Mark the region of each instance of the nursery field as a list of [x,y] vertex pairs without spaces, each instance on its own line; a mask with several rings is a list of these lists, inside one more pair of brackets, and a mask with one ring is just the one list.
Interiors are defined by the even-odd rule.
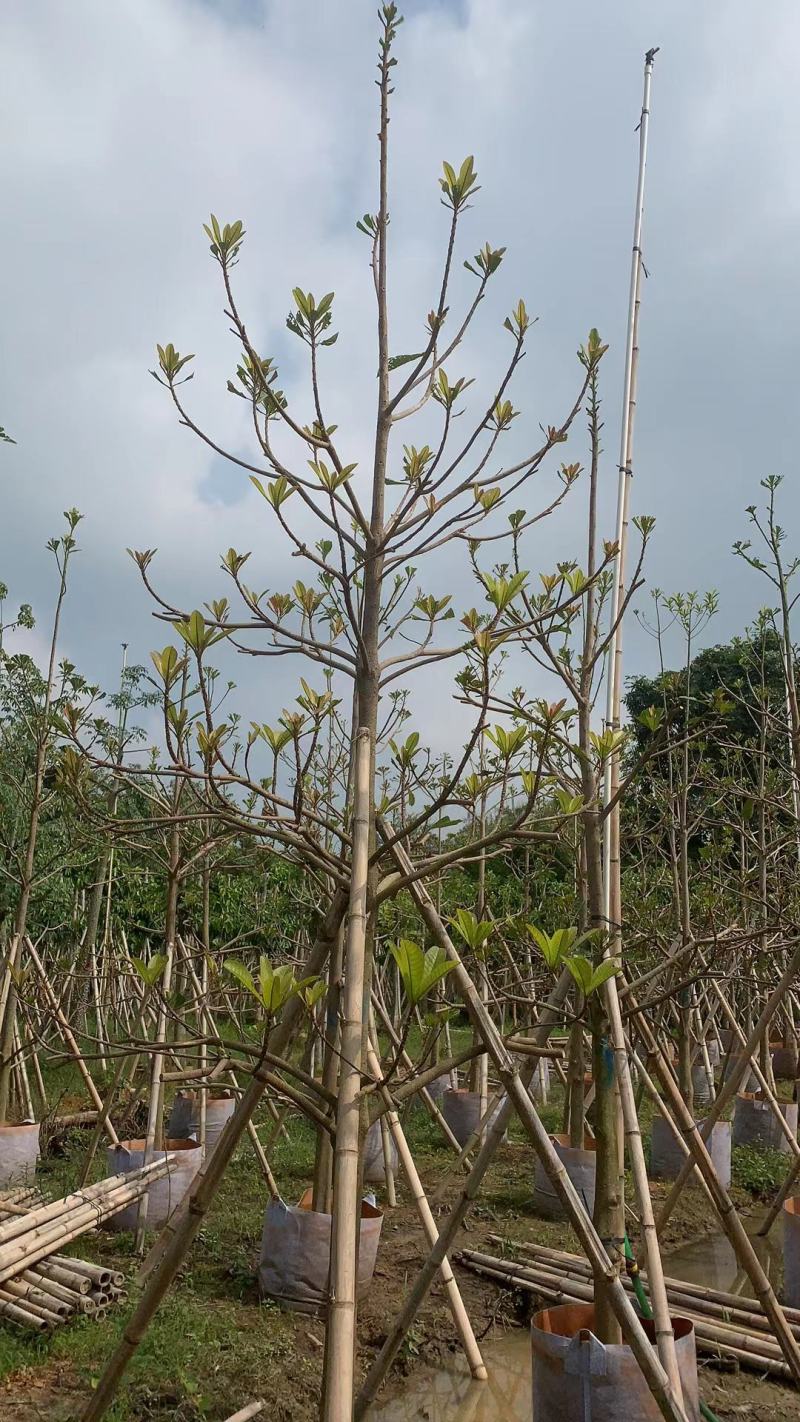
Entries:
[[[269,1416],[281,1422],[316,1418],[322,1366],[323,1330],[320,1320],[287,1312],[259,1297],[256,1281],[260,1237],[267,1195],[250,1151],[242,1146],[233,1161],[189,1261],[133,1364],[126,1393],[110,1415],[122,1422],[172,1418],[179,1422],[217,1422],[257,1397],[269,1398]],[[101,1321],[79,1319],[49,1338],[28,1340],[21,1331],[0,1333],[0,1417],[72,1422],[80,1416],[99,1369],[131,1307],[131,1299]],[[487,1176],[481,1198],[455,1248],[493,1251],[492,1235],[574,1251],[577,1239],[565,1224],[541,1219],[534,1203],[532,1154],[516,1125]],[[403,1297],[408,1278],[424,1261],[424,1239],[406,1186],[398,1180],[398,1204],[387,1213],[374,1281],[361,1309],[359,1373],[368,1368]],[[452,1372],[459,1344],[441,1289],[435,1286],[396,1359],[386,1390],[387,1404],[403,1398],[419,1376],[424,1384],[430,1371]],[[792,1389],[710,1361],[701,1371],[702,1392],[722,1420],[746,1416],[757,1422],[794,1418],[797,1404]],[[524,1335],[531,1301],[460,1268],[457,1277],[482,1344]],[[416,1160],[442,1213],[451,1207],[460,1183],[454,1155],[425,1114],[416,1110],[407,1130]],[[757,1158],[745,1147],[733,1155],[733,1197],[745,1220],[759,1219],[782,1177],[782,1157],[776,1152]],[[288,1201],[300,1196],[314,1168],[314,1134],[297,1119],[274,1149],[273,1163],[281,1192]],[[84,1147],[85,1128],[70,1128],[39,1166],[39,1183],[48,1195],[64,1195],[77,1183]],[[666,1253],[719,1233],[696,1189],[687,1191],[661,1240]],[[80,1254],[135,1276],[132,1236],[100,1231],[81,1240]],[[549,1128],[558,1130],[562,1109],[557,1087],[541,1115]],[[654,1199],[663,1199],[666,1186],[654,1186]]]

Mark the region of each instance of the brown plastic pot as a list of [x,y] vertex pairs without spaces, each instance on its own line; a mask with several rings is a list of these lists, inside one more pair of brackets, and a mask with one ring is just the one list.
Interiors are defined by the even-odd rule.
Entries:
[[[583,1149],[571,1147],[569,1143],[569,1135],[551,1135],[550,1139],[574,1187],[584,1203],[588,1214],[592,1214],[594,1207],[596,1176],[596,1142],[591,1137],[585,1136]],[[550,1219],[564,1219],[566,1215],[563,1205],[540,1160],[537,1155],[535,1167],[534,1204],[539,1213]]]
[[[593,1334],[595,1309],[593,1304],[566,1304],[536,1313],[531,1324],[533,1418],[538,1422],[623,1422],[658,1422],[662,1415],[631,1349],[626,1345],[605,1345]],[[689,1422],[699,1422],[700,1414],[694,1325],[683,1317],[672,1319],[685,1414]],[[644,1319],[641,1324],[653,1344],[656,1339],[653,1322]]]
[[[306,1190],[295,1208],[280,1200],[270,1200],[265,1213],[258,1276],[260,1293],[287,1309],[306,1313],[323,1314],[327,1311],[332,1215],[311,1210],[312,1191]],[[373,1277],[383,1219],[381,1211],[366,1199],[362,1202],[358,1257],[358,1291],[360,1296],[368,1289]]]

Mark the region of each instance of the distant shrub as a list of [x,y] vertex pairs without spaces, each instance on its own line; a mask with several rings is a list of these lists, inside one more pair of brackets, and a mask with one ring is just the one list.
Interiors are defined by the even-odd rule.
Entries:
[[765,1149],[752,1146],[738,1146],[732,1150],[732,1176],[734,1183],[759,1198],[769,1196],[775,1193],[784,1180],[788,1164],[788,1156],[775,1149]]

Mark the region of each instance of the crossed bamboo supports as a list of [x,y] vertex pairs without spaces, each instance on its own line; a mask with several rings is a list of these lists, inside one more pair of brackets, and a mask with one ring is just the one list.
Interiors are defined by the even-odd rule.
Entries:
[[[455,965],[454,980],[507,1093],[501,1114],[491,1127],[467,1179],[457,1208],[441,1231],[436,1230],[387,1084],[377,1086],[389,1128],[422,1218],[431,1256],[358,1399],[357,1416],[361,1416],[368,1401],[374,1396],[434,1276],[439,1269],[473,1376],[482,1376],[483,1363],[446,1256],[487,1169],[514,1108],[551,1176],[594,1270],[611,1267],[551,1147],[528,1090],[536,1058],[520,1072],[501,1037],[421,881],[412,884],[412,895],[432,938],[442,946]],[[759,1266],[727,1194],[721,1188],[693,1119],[688,1117],[663,1053],[647,1022],[627,994],[631,1021],[655,1062],[655,1070],[692,1162],[720,1213],[720,1219],[770,1321],[791,1372],[800,1382],[800,1359],[796,1341]],[[226,1148],[218,1154],[212,1173],[207,1162],[184,1217],[161,1242],[160,1262],[151,1282],[161,1298],[173,1266],[196,1232],[205,1202],[210,1199],[236,1140],[245,1128],[254,1130],[250,1115],[264,1086],[255,1075],[230,1123]],[[738,1033],[743,1052],[720,1093],[713,1119],[732,1098],[749,1063],[757,1069],[757,1050],[800,967],[800,946],[795,952],[748,1037]],[[649,1344],[637,1339],[638,1321],[631,1314],[627,1297],[614,1299],[625,1337],[638,1356],[666,1416],[682,1416]],[[63,1010],[55,1014],[79,1069],[87,1071]],[[33,957],[48,1008],[57,1001],[38,953]],[[282,1021],[273,1032],[273,1052],[297,1030],[298,1018],[296,1007],[290,1031]],[[380,1083],[381,1066],[373,1041],[367,1046],[367,1070]],[[544,1016],[534,1038],[542,1046],[559,1015]],[[391,849],[401,873],[408,873],[412,863],[400,845]],[[311,954],[310,967],[327,957],[324,932]],[[141,1325],[140,1316],[126,1333],[124,1348],[129,1355]],[[731,1018],[725,993],[711,980],[720,1009]],[[86,1418],[103,1415],[95,1397]],[[108,1102],[102,1102],[101,1126],[108,1121]],[[195,972],[192,985],[198,991],[199,979]],[[154,1297],[149,1289],[141,1305]]]
[[[528,1091],[537,1059],[531,1058],[520,1071],[488,1012],[483,996],[470,977],[421,879],[412,881],[411,894],[430,935],[454,963],[453,979],[499,1077],[506,1096],[498,1119],[491,1123],[450,1218],[438,1232],[400,1124],[390,1085],[382,1081],[380,1058],[372,1039],[358,1070],[373,1080],[423,1224],[431,1253],[359,1396],[355,1411],[359,1418],[376,1393],[437,1271],[441,1273],[451,1310],[474,1377],[480,1378],[485,1369],[447,1257],[460,1225],[478,1191],[512,1112],[516,1111],[560,1197],[595,1274],[603,1270],[624,1337],[634,1351],[665,1416],[682,1417],[681,1408],[609,1260],[550,1143]],[[113,1393],[111,1375],[118,1380],[194,1236],[240,1135],[254,1129],[251,1117],[272,1077],[264,1067],[256,1069],[213,1157],[205,1165],[184,1211],[167,1227],[158,1244],[148,1287],[86,1417],[100,1418]],[[688,1153],[686,1174],[697,1172],[771,1325],[790,1372],[800,1382],[800,1350],[728,1196],[718,1180],[700,1132],[685,1105],[660,1044],[629,991],[624,992],[626,1010],[652,1062],[668,1107]],[[718,1098],[712,1121],[733,1097],[750,1063],[759,1075],[757,1050],[779,1008],[784,1005],[800,964],[800,945],[795,951],[747,1038],[737,1033],[743,1049]],[[338,893],[310,955],[308,970],[321,973],[345,910],[344,894]],[[301,1021],[297,1003],[290,1003],[271,1035],[270,1052],[276,1055],[286,1050]],[[560,1019],[567,983],[562,983],[541,1017],[532,1040],[542,1047]],[[59,1009],[56,1018],[77,1064],[86,1068],[64,1012]],[[39,954],[33,958],[48,1008],[57,1001]],[[410,875],[411,860],[400,844],[393,844],[390,851],[402,876]],[[720,986],[712,980],[713,993],[727,1020],[733,1015]],[[354,995],[351,1005],[353,1038],[362,1008]],[[108,1120],[108,1101],[101,1103],[100,1126]],[[347,1319],[355,1329],[355,1296]],[[193,970],[189,974],[196,992],[201,983]],[[356,1135],[354,1160],[357,1166],[359,1143]]]

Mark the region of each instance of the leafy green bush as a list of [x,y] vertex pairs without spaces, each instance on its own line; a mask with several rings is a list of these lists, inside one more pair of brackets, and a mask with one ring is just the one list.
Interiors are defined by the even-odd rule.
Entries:
[[732,1176],[734,1183],[757,1197],[767,1197],[774,1193],[782,1183],[786,1174],[788,1162],[786,1155],[775,1149],[764,1149],[752,1146],[738,1146],[732,1150]]

